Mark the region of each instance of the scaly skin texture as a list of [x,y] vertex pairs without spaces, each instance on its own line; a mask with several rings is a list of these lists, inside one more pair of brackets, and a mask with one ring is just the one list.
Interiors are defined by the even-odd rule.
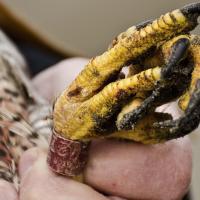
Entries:
[[[118,130],[115,123],[118,115],[127,103],[136,98],[129,109],[136,109],[142,104],[135,105],[137,98],[142,97],[144,101],[152,95],[156,90],[163,79],[167,77],[168,69],[175,73],[177,68],[176,63],[165,68],[162,64],[155,64],[159,58],[155,55],[156,61],[151,63],[151,66],[147,66],[143,70],[139,70],[125,79],[116,80],[122,68],[128,63],[138,62],[145,55],[149,53],[154,57],[154,49],[158,47],[165,49],[164,45],[171,39],[176,43],[177,39],[179,40],[182,34],[193,28],[195,24],[191,19],[180,10],[176,10],[169,14],[169,13],[154,21],[132,29],[122,35],[124,37],[119,37],[110,49],[102,55],[92,59],[86,67],[69,88],[64,91],[55,104],[54,113],[54,127],[57,132],[63,136],[75,140],[88,140],[101,137],[118,138],[137,141],[146,144],[152,144],[162,142],[182,135],[169,133],[170,129],[164,123],[163,128],[155,127],[154,124],[168,121],[167,125],[173,122],[169,114],[151,112],[135,125],[134,129],[126,130]],[[11,61],[10,69],[7,62],[1,65],[2,69],[8,67],[8,72],[3,82],[7,84],[2,90],[7,92],[1,94],[4,96],[8,95],[13,100],[10,106],[9,100],[4,97],[6,101],[5,107],[0,108],[0,112],[2,119],[1,123],[3,136],[8,137],[10,133],[14,134],[13,142],[9,143],[9,140],[5,140],[5,145],[0,146],[4,152],[8,153],[3,158],[0,167],[3,178],[14,183],[14,177],[18,175],[14,168],[11,168],[10,162],[17,166],[19,157],[23,151],[32,146],[39,145],[42,140],[39,134],[43,129],[38,129],[38,121],[44,122],[43,116],[47,114],[41,115],[39,108],[37,113],[35,108],[43,107],[45,103],[39,99],[35,98],[35,94],[29,86],[20,69],[15,71]],[[198,105],[198,95],[192,95],[191,107],[187,111],[187,119],[199,121],[194,117],[188,118],[189,113]],[[172,54],[177,58],[179,51],[171,51],[171,45],[169,45],[169,51],[165,55]],[[10,84],[13,85],[19,94],[16,96],[16,91],[5,90]],[[163,82],[164,93],[170,81],[168,79]],[[194,94],[199,94],[199,85],[196,83]],[[161,90],[157,95],[159,101],[164,96]],[[7,145],[12,147],[6,152],[5,146]],[[184,59],[186,55],[182,55],[178,60]],[[17,101],[17,105],[12,111],[13,105]],[[174,76],[170,80],[174,84]],[[179,123],[174,124],[179,128]],[[177,73],[178,78],[181,73]],[[18,97],[24,102],[20,102]],[[20,103],[26,103],[26,106]],[[124,114],[122,111],[122,119]],[[187,131],[192,127],[188,127]]]
[[[176,62],[164,68],[165,55],[171,54],[180,61],[183,59],[188,58],[187,53],[183,55],[179,56],[179,52],[172,49],[173,44],[183,38],[188,40],[188,31],[193,29],[197,23],[194,15],[189,15],[184,9],[175,11],[166,14],[153,22],[143,23],[138,26],[133,27],[118,37],[109,50],[103,54],[91,60],[85,68],[72,83],[69,88],[65,90],[56,102],[53,115],[54,119],[54,127],[57,132],[63,136],[75,140],[88,140],[101,137],[118,138],[137,141],[147,144],[152,144],[183,136],[178,134],[174,134],[167,126],[173,124],[170,115],[166,114],[153,112],[154,107],[148,115],[134,125],[134,129],[126,130],[118,130],[115,123],[121,110],[122,119],[124,114],[122,109],[134,98],[133,103],[129,109],[138,109],[143,101],[149,98],[156,91],[160,82],[164,89],[157,93],[158,100],[163,99],[163,90],[165,92],[170,82],[174,83],[174,77],[180,78],[181,73],[176,72],[177,69]],[[13,166],[17,166],[19,157],[25,149],[37,145],[39,147],[43,137],[38,133],[44,133],[48,137],[45,129],[38,128],[38,122],[46,123],[43,117],[48,113],[40,114],[40,108],[45,108],[45,102],[40,99],[36,98],[36,94],[29,85],[27,78],[20,69],[15,70],[15,65],[13,65],[12,58],[8,55],[2,58],[1,68],[4,75],[2,88],[2,101],[4,104],[0,110],[2,134],[6,142],[1,147],[3,154],[0,167],[1,177],[8,181],[13,182],[18,173]],[[122,68],[129,63],[138,63],[144,56],[149,54],[156,57],[150,66],[145,66],[143,70],[139,70],[130,76],[117,81],[117,79]],[[194,95],[191,95],[191,101],[186,111],[186,119],[198,121],[196,117],[199,113],[193,108],[197,108],[199,97],[199,86],[198,79],[195,83]],[[159,55],[154,54],[156,48],[160,48],[163,55],[161,61],[157,66],[156,62],[160,61]],[[178,74],[170,79],[165,79],[170,71]],[[197,115],[193,115],[192,118],[187,118],[193,109]],[[175,122],[176,128],[182,130],[182,126]],[[136,105],[136,100],[141,97],[144,99]],[[14,135],[12,141],[6,140],[12,134]],[[14,89],[14,91],[10,90],[10,84]],[[187,126],[187,132],[192,127]],[[165,45],[173,41],[168,47]],[[158,127],[153,126],[158,122]],[[183,43],[178,42],[179,45],[185,44]],[[9,150],[4,147],[9,146]],[[164,120],[165,124],[161,124]]]
[[[71,138],[76,140],[81,139],[88,139],[92,137],[98,137],[102,129],[102,125],[105,121],[110,119],[115,113],[117,111],[117,107],[129,97],[139,91],[148,90],[152,90],[154,86],[155,81],[160,79],[161,68],[157,67],[142,72],[132,77],[115,82],[111,83],[107,86],[99,93],[95,95],[90,99],[82,103],[73,103],[65,101],[64,106],[61,110],[58,111],[56,105],[57,107],[58,100],[54,109],[63,118],[62,114],[65,113],[65,125],[62,120],[58,122],[56,127],[56,131],[58,131],[60,125],[63,135],[67,130],[67,136]],[[65,126],[63,130],[63,125]],[[54,123],[55,126],[55,120]]]
[[[155,66],[154,68],[138,74],[132,77],[111,83],[111,78],[116,81],[115,75],[119,73],[123,66],[131,60],[135,60],[151,48],[155,46],[159,43],[167,40],[181,33],[186,30],[188,31],[194,27],[194,23],[186,16],[181,12],[183,11],[177,9],[160,17],[160,18],[139,29],[131,28],[131,34],[123,34],[123,36],[115,42],[113,47],[101,55],[91,59],[84,69],[71,84],[61,95],[57,100],[55,104],[53,117],[55,130],[64,137],[79,140],[88,139],[92,137],[98,137],[104,128],[105,122],[112,119],[125,102],[138,92],[152,90],[155,86],[156,82],[161,78],[161,69]],[[105,85],[110,82],[108,86]]]
[[[128,37],[126,37],[118,42],[114,47],[107,51],[103,54],[92,59],[85,68],[65,92],[71,97],[70,100],[78,101],[82,101],[87,99],[96,93],[96,91],[103,87],[108,78],[112,75],[119,71],[127,62],[136,58],[141,55],[150,48],[160,42],[168,39],[183,31],[183,30],[189,26],[189,23],[185,17],[179,9],[174,11],[166,14],[145,27],[135,32]],[[74,93],[77,95],[69,95]]]
[[[152,94],[148,96],[148,94],[137,93],[136,95],[130,103],[124,107],[118,116],[117,121],[117,126],[120,130],[125,128],[128,129],[134,128],[134,124],[146,114],[154,111],[156,107],[170,100],[177,98],[179,94],[180,96],[180,92],[174,92],[170,93],[170,91],[173,84],[174,90],[178,87],[180,86],[180,80],[176,81],[173,77],[176,83],[173,83],[173,80],[170,80],[172,75],[174,74],[170,73],[167,78],[167,79],[162,77],[156,87],[159,88],[162,84],[163,86],[162,90],[164,90],[168,91],[166,94],[162,93],[163,97],[160,97],[158,90]],[[175,55],[173,51],[174,51],[174,48],[177,52],[176,47],[178,43],[183,43],[183,39],[184,40],[189,43],[189,37],[186,35],[182,35],[175,37],[165,43],[157,50],[153,56],[149,57],[142,62],[140,62],[140,65],[148,64],[152,67],[152,63],[160,64],[165,63],[162,65],[163,69],[168,68],[168,66],[170,66],[174,59]],[[187,49],[181,56],[181,59],[177,62],[179,62],[183,59],[187,52]],[[180,72],[174,75],[180,79],[181,75]],[[184,86],[184,80],[181,81],[182,87],[182,93],[184,89],[183,84]],[[156,59],[154,59],[158,55],[160,56]],[[138,106],[135,106],[135,102],[136,104]],[[153,95],[156,94],[157,96]]]

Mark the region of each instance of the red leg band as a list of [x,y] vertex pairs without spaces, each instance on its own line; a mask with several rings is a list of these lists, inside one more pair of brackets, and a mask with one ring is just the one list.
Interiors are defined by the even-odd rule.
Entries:
[[47,160],[47,162],[49,166],[54,172],[67,176],[75,176],[81,174],[86,164],[87,160],[87,156],[88,152],[89,142],[82,142],[69,139],[67,139],[59,135],[54,131],[53,132],[53,133],[50,144]]

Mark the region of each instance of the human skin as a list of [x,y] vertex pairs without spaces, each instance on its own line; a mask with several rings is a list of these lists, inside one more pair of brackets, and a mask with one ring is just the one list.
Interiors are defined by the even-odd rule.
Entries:
[[[84,172],[84,180],[86,184],[76,182],[68,178],[59,176],[50,171],[46,163],[46,150],[34,148],[27,151],[21,158],[19,170],[21,177],[20,194],[18,198],[21,200],[41,200],[39,199],[51,200],[55,199],[62,200],[77,200],[81,199],[94,200],[107,200],[111,199],[116,200],[128,199],[157,200],[180,200],[188,189],[190,182],[192,166],[192,160],[191,143],[188,137],[186,137],[156,145],[144,145],[132,142],[125,142],[114,140],[108,140],[94,141],[91,146],[90,150],[88,163]],[[52,103],[56,96],[68,85],[81,69],[88,60],[80,58],[74,58],[62,62],[38,75],[33,82],[38,91]],[[177,118],[177,110],[169,106],[168,111],[173,113]],[[0,200],[6,199],[1,194],[6,194],[4,189],[0,195]],[[14,190],[15,197],[8,197],[7,199],[17,199],[17,195]],[[8,187],[7,192],[12,190]],[[0,183],[0,188],[3,186]]]

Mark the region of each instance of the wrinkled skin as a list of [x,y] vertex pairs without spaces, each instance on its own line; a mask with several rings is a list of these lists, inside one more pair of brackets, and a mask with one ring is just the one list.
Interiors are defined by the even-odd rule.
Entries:
[[[139,149],[137,145],[131,144],[128,149],[124,148],[121,151],[121,147],[126,146],[126,144],[119,144],[114,142],[111,143],[104,141],[96,145],[100,147],[107,146],[106,152],[102,152],[99,148],[95,152],[91,154],[91,158],[89,163],[99,163],[105,159],[105,160],[101,169],[98,164],[94,167],[88,166],[86,174],[86,178],[87,182],[93,182],[90,184],[96,186],[102,190],[106,191],[110,194],[115,195],[117,190],[118,195],[128,197],[137,195],[146,200],[150,194],[155,197],[152,199],[173,199],[176,197],[175,199],[180,199],[188,186],[188,185],[191,169],[191,162],[189,165],[188,158],[190,161],[191,151],[187,148],[191,146],[187,138],[178,140],[180,142],[168,143],[168,148],[164,148],[160,156],[167,158],[163,162],[164,168],[161,170],[162,164],[156,161],[153,166],[147,167],[142,167],[144,158],[140,157],[143,151],[148,151],[153,156],[154,160],[159,154],[160,148],[156,149],[153,151],[149,151],[149,148],[142,145]],[[90,187],[63,177],[59,177],[49,170],[46,164],[46,155],[42,150],[32,149],[25,153],[21,160],[20,171],[22,178],[20,193],[20,200],[30,199],[39,200],[44,198],[48,200],[54,199],[65,200],[66,198],[71,200],[80,199],[92,199],[97,200],[101,199],[104,200],[108,199]],[[152,193],[150,185],[152,181],[159,181],[154,177],[152,177],[151,181],[147,180],[148,187],[143,183],[139,186],[137,181],[133,182],[132,179],[138,179],[147,173],[150,170],[157,174],[157,178],[164,178],[165,182],[161,181],[166,187],[159,187],[157,191]],[[105,179],[105,171],[103,167],[107,167],[109,173],[109,177],[114,177],[119,183],[122,177],[121,172],[123,166],[126,166],[129,173],[122,178],[126,184],[121,186],[113,187],[113,181]],[[177,168],[180,169],[177,162],[170,164],[167,161],[175,158],[174,152],[179,151],[179,159],[185,159],[186,164],[181,171],[181,173],[176,174],[176,178],[171,179],[176,172]],[[110,157],[106,155],[107,151],[115,153],[116,149],[119,154],[120,152],[118,159],[110,159]],[[163,194],[169,195],[168,190],[168,186],[172,189],[176,186],[176,190],[169,194],[173,196],[164,196]],[[109,167],[117,162],[124,164],[113,169]],[[130,191],[137,191],[137,189],[141,190],[136,194],[130,194]],[[95,174],[95,179],[91,180],[91,176],[88,174]],[[124,161],[124,153],[130,158]],[[135,172],[130,173],[134,168],[133,167],[140,170]],[[173,152],[165,152],[171,147]],[[139,157],[136,164],[135,162],[134,157]],[[135,156],[131,158],[131,156],[134,151]],[[156,171],[153,171],[154,167],[158,167]],[[167,170],[172,167],[175,170]],[[151,157],[148,162],[152,163]],[[11,197],[5,199],[16,199]],[[145,193],[141,194],[141,191],[145,191]],[[181,153],[182,150],[187,153]],[[146,181],[147,176],[143,181]],[[132,166],[126,164],[132,164]],[[139,171],[142,173],[139,175]],[[178,148],[177,143],[179,143]],[[3,196],[1,196],[2,200]]]
[[[170,142],[163,146],[159,145],[154,147],[150,147],[136,144],[128,144],[111,141],[102,141],[93,144],[90,153],[90,160],[85,172],[85,180],[88,184],[105,192],[111,195],[122,196],[125,198],[136,199],[140,198],[145,199],[180,199],[185,191],[187,191],[191,171],[191,165],[188,161],[191,157],[190,143],[187,137],[178,141]],[[66,197],[71,200],[78,199],[85,199],[104,200],[108,199],[90,187],[67,178],[59,177],[50,171],[49,171],[45,161],[46,157],[45,153],[39,150],[39,157],[36,153],[37,159],[33,165],[27,170],[26,162],[29,162],[30,157],[35,154],[36,149],[32,149],[24,155],[21,161],[21,171],[22,177],[21,194],[20,198],[23,200],[32,198],[37,200],[44,198],[48,200],[58,199],[60,200],[64,200]],[[184,165],[184,169],[180,170],[180,163]],[[117,153],[118,157],[112,156]],[[179,159],[176,158],[178,153]],[[103,147],[105,151],[101,151]],[[186,159],[184,157],[184,163],[182,160],[184,156]],[[172,160],[175,162],[168,162]]]
[[[176,140],[154,146],[147,146],[134,143],[129,143],[105,140],[97,142],[96,140],[92,145],[89,156],[89,162],[85,172],[85,182],[102,191],[111,195],[120,196],[133,199],[149,199],[151,194],[152,199],[180,199],[187,190],[189,185],[191,174],[191,144],[188,138],[186,137]],[[52,102],[57,95],[67,86],[86,62],[87,64],[87,59],[77,58],[62,62],[40,74],[34,79],[34,83],[40,92],[42,94]],[[38,183],[37,173],[41,177],[39,170],[33,173],[31,172],[25,174],[23,180],[25,188],[22,192],[25,191],[26,195],[33,195],[30,189],[32,185]],[[81,198],[92,199],[106,198],[90,189],[85,188],[85,192]],[[67,191],[68,186],[62,187],[62,183],[57,183],[60,184],[58,193],[51,193],[50,197],[46,198],[51,200],[55,196],[62,190],[63,194],[69,195]],[[69,186],[76,187],[76,191],[82,191],[83,185],[72,181],[69,184],[69,180],[65,180]],[[44,85],[44,82],[48,82],[51,80],[54,88],[45,89],[40,87],[40,85]],[[48,173],[46,177],[58,180],[63,183],[63,179],[52,174],[53,173],[45,172]],[[48,170],[47,169],[43,155],[37,165],[42,164],[44,171]],[[46,195],[50,189],[51,184],[45,186],[43,191],[40,190],[41,194]],[[156,188],[152,188],[152,183],[157,186],[160,180],[164,186],[161,185]],[[68,68],[73,65],[77,71],[68,71]],[[177,116],[177,112],[171,107],[171,113],[175,116]],[[22,166],[26,165],[27,160],[22,158]],[[27,178],[31,173],[36,175],[31,179]],[[71,199],[79,199],[76,193]],[[31,155],[29,156],[26,154],[25,158],[29,157],[28,162],[29,162]],[[177,189],[169,194],[170,187],[171,191],[175,188]],[[30,170],[35,170],[36,164]],[[152,176],[150,179],[148,176],[149,172]],[[123,177],[123,184],[119,184]],[[113,182],[118,183],[113,187]],[[171,195],[173,196],[166,196],[162,194]],[[66,74],[70,77],[66,79]],[[122,170],[126,167],[126,171]],[[45,85],[49,88],[48,84]],[[136,191],[131,193],[130,191]]]
[[[84,199],[91,200],[105,200],[143,199],[159,199],[157,200],[181,199],[188,189],[190,183],[191,173],[191,143],[187,136],[177,140],[173,140],[164,144],[155,145],[155,146],[106,140],[96,141],[92,144],[89,156],[89,161],[84,174],[85,181],[89,186],[54,174],[48,168],[46,164],[46,150],[38,149],[31,149],[22,156],[19,169],[21,177],[20,196],[19,198],[13,187],[4,181],[1,181],[0,186],[1,191],[0,195],[0,199],[13,200],[41,200],[39,199],[52,200],[54,199],[63,200],[67,199],[72,200]],[[52,102],[55,97],[66,85],[66,75],[68,76],[67,81],[70,82],[81,68],[87,61],[87,59],[76,58],[64,61],[42,73],[35,78],[33,82],[40,92]],[[72,64],[77,71],[68,71],[68,69]],[[105,196],[91,187],[98,189],[104,193],[109,195]],[[175,109],[171,108],[170,112],[177,116]],[[48,82],[52,82],[53,88],[49,88]],[[123,184],[120,183],[123,177]],[[151,177],[147,176],[150,172]],[[44,87],[41,88],[41,83]]]
[[[176,77],[185,76],[188,81],[193,66],[181,62],[187,54],[190,39],[186,36],[179,38],[179,34],[186,34],[197,26],[197,19],[200,13],[200,3],[194,3],[166,14],[151,22],[135,28],[130,36],[126,31],[123,39],[117,38],[110,49],[101,55],[91,59],[85,68],[62,94],[58,96],[53,109],[53,129],[62,136],[74,140],[91,140],[99,137],[99,133],[106,132],[110,134],[104,138],[119,138],[115,140],[92,141],[88,163],[82,174],[83,180],[82,184],[56,175],[48,170],[46,162],[46,149],[32,149],[21,158],[19,169],[21,176],[19,194],[19,199],[48,199],[57,198],[62,199],[67,197],[73,199],[98,199],[112,198],[139,199],[181,199],[188,189],[191,175],[191,149],[189,141],[185,138],[160,145],[151,145],[176,138],[182,137],[191,132],[199,124],[200,80],[196,81],[194,92],[191,96],[185,115],[178,119],[173,121],[169,114],[156,113],[143,118],[145,123],[133,121],[126,139],[132,139],[134,143],[118,140],[125,137],[117,137],[115,124],[107,127],[108,119],[115,123],[115,117],[122,106],[134,97],[142,96],[146,98],[140,107],[145,108],[144,112],[148,113],[153,107],[154,100],[159,100],[160,96],[162,102],[167,102],[168,95],[163,95],[162,91],[169,93],[174,86]],[[116,76],[127,63],[136,61],[153,48],[175,38],[169,56],[165,59],[164,66],[156,66],[124,79],[120,79]],[[117,124],[118,133],[122,135],[126,132],[122,130],[132,114],[123,111],[124,115],[119,120]],[[38,138],[37,131],[29,133],[29,137]],[[7,193],[17,199],[17,194],[13,190]],[[50,77],[45,82],[40,82],[44,89],[47,82],[52,82]],[[16,97],[16,93],[5,88],[5,91]],[[14,116],[12,122],[21,120],[21,118]],[[179,68],[179,64],[186,66],[186,70]],[[2,109],[2,116],[10,117]],[[33,100],[30,90],[27,97]],[[16,80],[21,80],[19,74],[16,74]],[[143,146],[135,141],[150,145]],[[199,49],[191,56],[198,55]],[[90,186],[92,186],[102,193],[93,190]],[[39,101],[32,101],[32,103],[39,103]],[[141,110],[136,117],[140,117]],[[160,127],[164,131],[157,131]],[[178,84],[178,89],[183,87]],[[24,151],[26,146],[21,146]],[[192,63],[196,64],[195,58]],[[109,79],[115,77],[113,81]],[[153,124],[153,129],[149,124]],[[131,133],[134,137],[130,138]],[[5,181],[2,186],[6,185]]]

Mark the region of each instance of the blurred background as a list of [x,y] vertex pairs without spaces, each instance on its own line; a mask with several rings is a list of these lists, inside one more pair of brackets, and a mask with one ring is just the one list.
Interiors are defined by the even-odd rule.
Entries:
[[83,0],[85,1],[77,0],[22,0],[18,1],[14,0],[4,0],[5,3],[27,22],[31,24],[36,30],[41,32],[46,37],[55,42],[63,50],[76,55],[88,56],[90,57],[98,54],[104,51],[107,47],[112,38],[129,27],[142,21],[149,19],[153,19],[164,13],[173,9],[178,8],[188,3],[193,2],[192,0],[150,0],[152,1],[144,0]]
[[[0,15],[0,24],[17,43],[19,47],[24,53],[32,69],[32,73],[35,74],[47,67],[67,57],[78,56],[91,57],[102,53],[115,36],[129,27],[147,19],[153,19],[166,12],[183,6],[194,1],[190,0],[140,0],[82,0],[22,0],[18,1],[14,0],[0,0],[0,6],[3,10]],[[192,190],[193,199],[200,199],[200,192],[199,188],[200,180],[200,161],[199,157],[200,147],[200,130],[197,131],[191,135],[193,146],[194,161],[193,168]],[[193,32],[200,33],[200,26]],[[30,52],[30,45],[32,50]]]

